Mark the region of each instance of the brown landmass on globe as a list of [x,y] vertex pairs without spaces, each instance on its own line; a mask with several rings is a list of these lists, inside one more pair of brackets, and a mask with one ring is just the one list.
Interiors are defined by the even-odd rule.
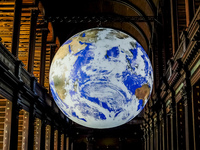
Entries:
[[145,102],[145,101],[148,97],[150,93],[150,89],[148,85],[146,84],[144,84],[144,86],[143,84],[141,88],[137,88],[135,91],[135,94],[136,98],[140,99],[138,100],[142,99],[143,101],[143,106]]
[[[65,45],[60,47],[53,59],[52,63],[53,63],[58,59],[62,59],[67,55],[69,51],[65,50],[68,49],[68,44]],[[66,47],[66,45],[67,45],[67,46]]]
[[72,50],[75,54],[76,53],[83,49],[88,45],[84,44],[80,44],[78,38],[74,38],[71,43],[68,44],[64,44],[66,45],[60,47],[59,50],[54,57],[53,62],[53,63],[58,59],[63,59],[68,53],[69,55],[69,45],[71,49],[71,52]]
[[53,78],[55,89],[57,93],[61,100],[64,100],[66,96],[66,94],[65,96],[66,90],[64,88],[65,84],[64,80],[65,81],[64,73],[62,77],[54,76]]
[[91,31],[86,33],[86,36],[82,37],[84,33],[81,34],[81,35],[70,38],[69,40],[73,40],[70,42],[72,43],[66,44],[65,45],[60,47],[59,50],[54,57],[53,62],[53,63],[58,59],[63,59],[68,53],[69,55],[69,45],[74,54],[85,48],[88,45],[84,44],[81,44],[80,41],[84,43],[85,42],[96,42],[97,40],[97,34],[100,30],[104,30],[102,29],[93,29],[95,30],[91,30]]

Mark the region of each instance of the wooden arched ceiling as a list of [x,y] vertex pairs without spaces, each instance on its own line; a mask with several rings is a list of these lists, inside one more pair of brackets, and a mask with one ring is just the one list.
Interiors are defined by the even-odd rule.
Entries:
[[[59,0],[56,1],[50,0],[51,1],[43,0],[46,8],[47,16],[74,16],[101,15],[108,15],[110,14],[120,16],[141,16],[148,19],[148,16],[156,16],[156,9],[158,4],[158,0],[91,0],[67,2],[66,4],[63,4],[63,1]],[[118,29],[123,31],[131,35],[142,45],[144,49],[148,52],[150,42],[153,34],[152,33],[154,25],[154,22],[147,21],[141,22],[112,22],[102,23],[100,24],[104,27],[109,27]],[[62,34],[57,33],[60,39],[62,44],[62,38],[66,39],[65,35],[71,36],[77,32],[78,32],[78,29],[70,28],[71,25],[62,25],[61,28],[58,24],[55,28],[60,28],[59,30],[62,30]],[[93,24],[95,23],[84,23],[84,24],[77,26],[81,29],[98,26],[99,23]],[[68,30],[62,28],[65,28],[69,26]],[[63,33],[64,30],[67,33]]]

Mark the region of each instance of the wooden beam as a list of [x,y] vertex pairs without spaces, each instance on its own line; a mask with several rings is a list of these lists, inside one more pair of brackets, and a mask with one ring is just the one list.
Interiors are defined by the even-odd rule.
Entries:
[[18,53],[19,43],[20,27],[21,18],[22,6],[22,0],[16,0],[15,4],[14,13],[13,31],[12,36],[12,43],[11,48],[12,46],[11,50],[13,55],[17,58],[18,58]]
[[186,26],[188,27],[191,21],[192,20],[195,13],[195,11],[194,0],[185,0],[185,4],[186,18]]
[[176,49],[177,51],[178,43],[179,36],[178,31],[178,21],[177,23],[178,18],[177,15],[178,17],[177,12],[177,1],[171,0],[170,0],[171,14],[171,20],[172,36],[172,48],[173,54],[174,56]]
[[12,102],[12,108],[11,123],[11,133],[10,138],[11,136],[10,143],[10,150],[12,149],[14,149],[12,150],[17,149],[18,143],[18,127],[19,117],[20,105],[18,103],[18,90],[15,90],[15,94]]
[[53,59],[55,54],[55,50],[57,46],[56,44],[51,44],[50,47],[50,51],[51,49],[50,54],[50,65]]
[[39,77],[40,81],[40,83],[43,87],[44,86],[45,74],[45,68],[46,54],[46,44],[47,40],[48,28],[44,28],[46,29],[42,29],[42,41],[41,52],[40,67],[40,79]]
[[28,62],[28,72],[32,74],[33,72],[34,61],[35,45],[36,30],[36,26],[38,14],[38,9],[32,9],[31,12],[31,23],[30,32],[29,43],[29,47]]

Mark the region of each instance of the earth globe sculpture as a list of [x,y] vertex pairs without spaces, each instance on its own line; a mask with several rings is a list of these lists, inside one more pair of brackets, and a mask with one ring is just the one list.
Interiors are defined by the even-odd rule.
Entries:
[[148,56],[140,44],[133,38],[127,34],[121,31],[109,28],[92,28],[78,33],[67,40],[58,50],[53,59],[50,69],[50,87],[54,100],[62,112],[73,121],[81,125],[88,127],[101,129],[119,126],[126,123],[139,114],[147,102],[152,90],[153,82],[153,70]]

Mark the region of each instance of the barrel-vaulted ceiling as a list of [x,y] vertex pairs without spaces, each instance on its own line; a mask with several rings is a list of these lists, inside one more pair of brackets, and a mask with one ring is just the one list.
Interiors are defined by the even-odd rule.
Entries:
[[[55,0],[57,1],[51,0],[43,0],[44,4],[46,8],[46,16],[51,16],[64,18],[71,17],[76,19],[83,19],[91,16],[96,17],[96,22],[91,21],[83,22],[77,20],[77,23],[72,23],[68,20],[57,22],[54,23],[54,28],[56,33],[60,39],[61,44],[67,39],[74,34],[84,29],[100,26],[105,27],[109,27],[121,30],[129,34],[135,38],[143,47],[148,52],[151,41],[154,24],[154,20],[149,20],[149,16],[153,16],[156,18],[158,4],[158,0],[93,0],[71,1]],[[111,18],[104,22],[98,21],[98,17],[107,16],[109,15],[120,16],[123,21],[116,21]],[[137,21],[133,18],[137,16],[145,19],[142,21]],[[123,19],[123,17],[133,17],[132,20],[130,18],[128,21]]]

